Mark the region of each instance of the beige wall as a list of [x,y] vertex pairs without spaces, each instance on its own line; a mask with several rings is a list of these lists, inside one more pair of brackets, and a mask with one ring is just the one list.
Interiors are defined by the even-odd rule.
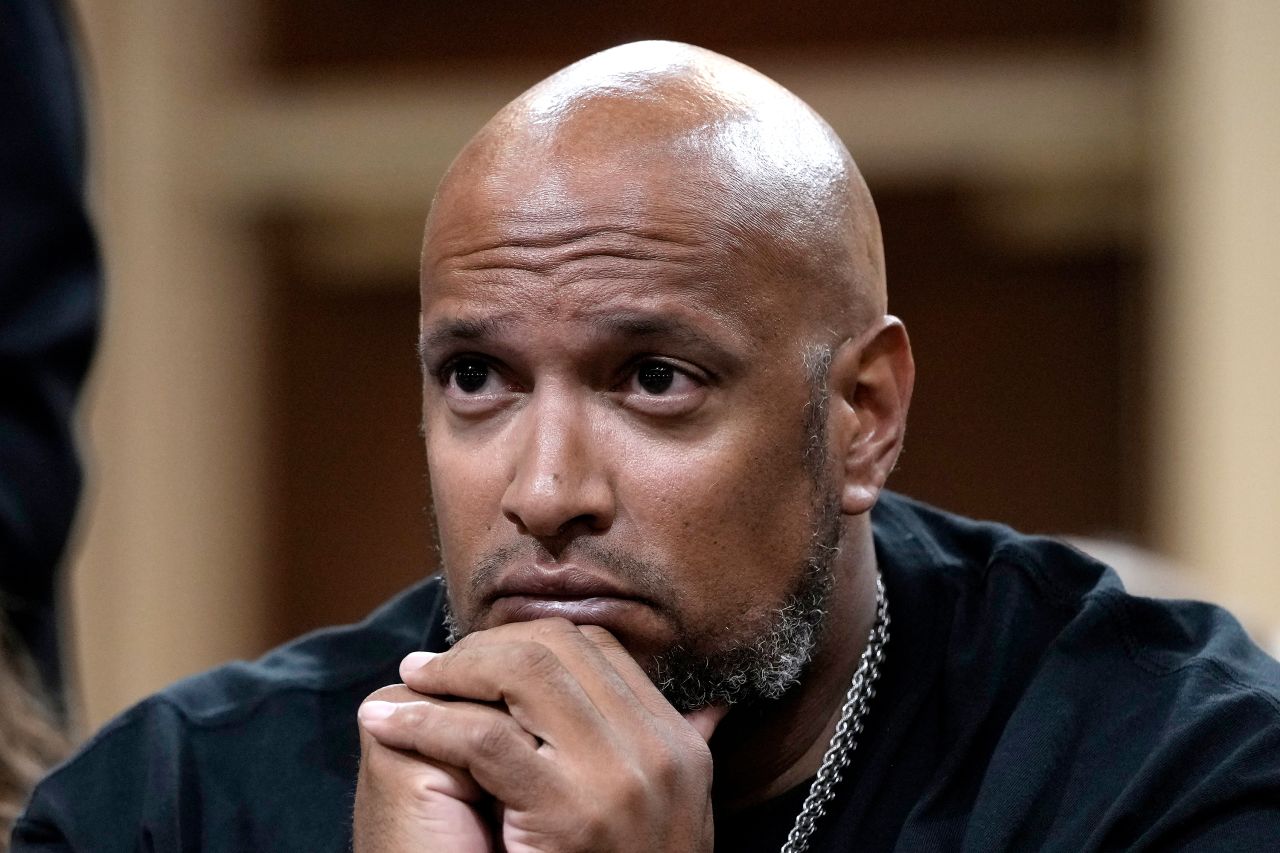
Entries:
[[1280,296],[1280,96],[1280,4],[1265,0],[1206,3],[1196,0],[1160,3],[1152,82],[1156,96],[1152,137],[1156,144],[1154,242],[1158,267],[1155,313],[1156,377],[1153,512],[1162,549],[1203,575],[1219,598],[1254,623],[1280,625]]
[[258,389],[262,297],[252,258],[247,256],[234,220],[192,189],[192,164],[204,151],[198,118],[217,96],[225,47],[235,40],[220,38],[213,4],[99,0],[83,4],[94,72],[91,87],[97,133],[94,166],[96,210],[108,272],[105,330],[91,386],[87,416],[88,488],[71,575],[75,651],[85,720],[90,727],[159,685],[257,647],[261,629],[260,487],[262,475]]
[[[425,196],[454,150],[490,112],[532,80],[516,71],[387,87],[351,81],[268,86],[250,76],[240,53],[250,41],[238,4],[198,0],[82,0],[96,71],[98,208],[110,278],[106,331],[87,413],[93,476],[72,573],[75,637],[86,725],[95,726],[130,702],[180,676],[261,649],[264,629],[264,271],[249,229],[257,212],[282,202],[301,209],[367,211],[367,221],[425,208]],[[770,70],[829,115],[868,168],[906,177],[940,171],[1003,193],[1034,240],[1092,227],[1097,203],[1078,212],[1036,209],[1034,186],[1056,182],[1088,189],[1151,172],[1159,190],[1150,233],[1158,258],[1154,468],[1159,547],[1192,566],[1212,594],[1266,623],[1280,608],[1280,447],[1268,433],[1280,414],[1280,359],[1271,328],[1280,312],[1274,275],[1280,250],[1268,231],[1277,218],[1280,100],[1272,96],[1280,75],[1272,45],[1280,43],[1280,6],[1261,0],[1216,5],[1187,1],[1156,4],[1157,49],[1147,78],[1140,64],[1089,56],[992,56],[867,65],[781,63]],[[413,265],[400,240],[368,240],[357,230],[329,260],[379,271]],[[1143,132],[1159,143],[1159,157],[1147,157]]]

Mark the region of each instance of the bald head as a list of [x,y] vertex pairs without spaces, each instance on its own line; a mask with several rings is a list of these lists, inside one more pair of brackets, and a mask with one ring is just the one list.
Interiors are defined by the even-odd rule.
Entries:
[[570,66],[527,91],[496,115],[463,150],[442,182],[428,224],[424,253],[424,288],[436,261],[484,246],[465,245],[484,221],[524,222],[529,241],[572,239],[576,235],[551,233],[558,215],[594,208],[643,229],[645,216],[682,220],[723,255],[725,265],[740,265],[772,283],[762,303],[785,302],[805,311],[839,334],[852,335],[885,312],[884,270],[879,228],[871,198],[850,154],[826,122],[786,89],[746,66],[707,50],[670,42],[639,42],[604,51]]

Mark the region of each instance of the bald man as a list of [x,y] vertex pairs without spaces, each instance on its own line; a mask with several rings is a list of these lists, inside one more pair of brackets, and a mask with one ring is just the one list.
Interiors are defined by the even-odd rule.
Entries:
[[1280,666],[1251,645],[1230,617],[1206,605],[1160,603],[1127,596],[1111,572],[1063,545],[948,515],[881,491],[901,448],[915,370],[904,325],[887,312],[884,267],[874,206],[850,156],[828,126],[793,95],[745,66],[690,46],[640,42],[595,55],[544,81],[507,107],[465,147],[441,184],[423,239],[420,319],[424,429],[443,570],[355,626],[317,633],[250,664],[235,664],[181,683],[124,714],[40,788],[16,834],[17,849],[589,851],[1272,849],[1280,831]]

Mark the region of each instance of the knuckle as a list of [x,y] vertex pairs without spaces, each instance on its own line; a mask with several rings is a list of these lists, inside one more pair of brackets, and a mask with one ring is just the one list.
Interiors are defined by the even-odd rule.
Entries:
[[633,763],[626,763],[619,769],[618,778],[623,787],[623,795],[630,809],[638,809],[645,806],[652,795],[652,791],[655,786],[655,773],[653,768],[643,768]]
[[535,642],[528,642],[520,645],[516,653],[516,663],[524,673],[538,679],[551,679],[562,667],[560,660],[551,648],[541,643]]
[[[607,850],[620,848],[611,837],[616,830],[617,814],[618,808],[607,808],[603,799],[588,799],[583,806],[583,811],[578,815],[577,838],[571,849],[582,850]],[[629,814],[637,814],[635,802],[627,801],[622,804],[622,811]]]
[[458,781],[444,768],[424,763],[416,768],[411,780],[405,786],[405,794],[418,806],[449,806],[453,804],[460,793]]
[[602,627],[597,625],[583,625],[578,629],[581,635],[598,647],[610,647],[619,645],[618,641],[609,631]]
[[709,785],[713,767],[710,749],[700,738],[695,741],[659,738],[646,751],[646,769],[648,782],[653,791],[669,795],[678,791],[700,788]]
[[683,775],[684,763],[681,756],[668,744],[662,743],[652,753],[650,764],[650,778],[660,789],[667,790],[674,788]]
[[477,726],[473,736],[473,752],[479,758],[485,760],[499,760],[509,755],[515,746],[517,740],[509,725],[503,720],[496,719]]

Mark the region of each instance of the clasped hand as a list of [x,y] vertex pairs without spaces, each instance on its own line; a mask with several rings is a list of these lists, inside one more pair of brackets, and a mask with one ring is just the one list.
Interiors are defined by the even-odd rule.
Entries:
[[710,851],[713,845],[712,762],[707,742],[726,709],[715,707],[682,716],[665,699],[619,642],[604,629],[550,619],[509,624],[468,635],[445,654],[411,653],[400,666],[404,684],[386,686],[366,699],[359,711],[361,758],[353,826],[356,853],[439,851],[470,853],[545,851]]

